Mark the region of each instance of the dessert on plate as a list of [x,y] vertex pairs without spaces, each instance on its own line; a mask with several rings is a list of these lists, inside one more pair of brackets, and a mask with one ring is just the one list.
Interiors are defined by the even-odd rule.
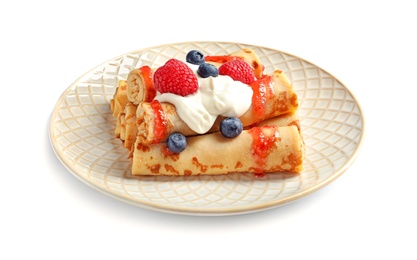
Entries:
[[183,61],[174,58],[168,59],[164,65],[158,68],[151,68],[145,65],[131,71],[126,80],[120,80],[110,104],[113,115],[117,120],[115,131],[116,136],[123,141],[123,146],[129,150],[129,157],[132,163],[132,175],[196,175],[203,174],[212,175],[242,172],[252,172],[258,175],[274,172],[292,172],[297,173],[302,170],[305,149],[297,113],[298,99],[286,74],[279,70],[266,74],[257,54],[252,49],[243,49],[236,52],[224,55],[205,55],[197,50],[189,51]]

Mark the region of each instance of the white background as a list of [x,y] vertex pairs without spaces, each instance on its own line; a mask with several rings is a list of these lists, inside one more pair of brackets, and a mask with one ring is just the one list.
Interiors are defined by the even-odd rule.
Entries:
[[[205,1],[70,1],[64,2],[39,0],[35,1],[1,1],[0,8],[1,137],[0,222],[0,259],[284,259],[417,259],[416,240],[417,229],[416,218],[417,179],[416,158],[417,67],[416,10],[411,1],[242,1],[238,4],[215,0]],[[342,81],[357,97],[365,113],[366,137],[358,158],[342,176],[324,188],[305,198],[282,207],[256,213],[224,217],[193,217],[150,211],[119,202],[90,188],[79,181],[61,165],[51,149],[47,130],[52,110],[60,96],[73,81],[92,68],[119,55],[139,49],[167,43],[202,40],[239,42],[275,48],[301,57],[325,69]]]

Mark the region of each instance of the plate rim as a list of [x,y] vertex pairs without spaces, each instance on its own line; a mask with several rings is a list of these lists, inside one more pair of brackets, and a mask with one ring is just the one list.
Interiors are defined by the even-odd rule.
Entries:
[[[186,41],[182,42],[175,42],[146,47],[130,51],[103,62],[95,66],[80,76],[67,87],[59,97],[56,102],[51,113],[48,122],[48,134],[51,147],[55,155],[63,166],[74,176],[79,180],[91,188],[119,201],[142,208],[161,212],[188,215],[211,216],[218,216],[244,214],[266,210],[285,205],[307,196],[329,184],[345,173],[357,158],[362,148],[363,142],[365,137],[366,125],[363,109],[358,99],[346,85],[331,73],[316,64],[298,56],[281,50],[254,44],[237,42],[221,41]],[[340,168],[325,179],[310,187],[287,197],[267,201],[257,204],[253,204],[241,205],[228,208],[193,208],[188,206],[179,208],[179,207],[166,204],[162,205],[151,201],[143,201],[133,200],[123,194],[115,193],[103,188],[83,177],[67,162],[65,156],[61,153],[53,136],[54,125],[60,105],[68,93],[86,76],[98,68],[123,57],[129,54],[170,45],[193,44],[204,44],[202,43],[213,44],[234,44],[269,50],[292,56],[313,65],[327,74],[339,82],[344,89],[352,96],[358,109],[362,122],[362,126],[359,140],[357,146],[352,154],[344,164]]]

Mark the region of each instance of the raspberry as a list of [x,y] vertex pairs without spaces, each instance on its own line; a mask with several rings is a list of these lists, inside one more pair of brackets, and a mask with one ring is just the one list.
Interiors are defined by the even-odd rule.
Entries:
[[154,74],[154,85],[155,89],[161,93],[171,93],[179,95],[184,96],[195,93],[198,89],[198,82],[197,78],[191,69],[183,62],[176,59],[170,59],[162,66],[157,69]]
[[233,80],[238,81],[242,81],[240,82],[247,84],[251,84],[254,80],[255,82],[255,76],[252,67],[246,62],[242,60],[237,59],[237,60],[230,61],[225,63],[219,67],[219,74],[222,75],[226,75],[230,76]]

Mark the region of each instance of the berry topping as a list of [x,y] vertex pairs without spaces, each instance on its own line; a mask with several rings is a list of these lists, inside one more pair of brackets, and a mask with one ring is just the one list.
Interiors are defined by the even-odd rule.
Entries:
[[198,82],[197,78],[191,69],[183,62],[176,59],[170,59],[162,66],[157,69],[154,74],[154,85],[155,89],[161,93],[171,93],[179,95],[184,96],[195,93],[198,89]]
[[179,153],[183,151],[186,147],[187,146],[187,142],[186,137],[182,134],[177,132],[173,132],[175,133],[170,134],[167,140],[167,146],[170,151],[174,153]]
[[190,63],[195,65],[199,65],[205,62],[204,55],[199,51],[195,50],[191,50],[191,51],[187,53],[186,57],[186,61]]
[[211,64],[207,63],[201,63],[203,64],[199,65],[197,72],[201,77],[206,78],[211,76],[213,77],[217,77],[219,73],[217,67]]
[[141,77],[143,80],[145,84],[146,94],[145,101],[152,101],[156,95],[156,91],[154,87],[153,77],[153,73],[152,69],[148,66],[143,66],[139,68],[140,74],[141,72]]
[[238,59],[243,60],[243,58],[242,57],[227,55],[213,55],[211,56],[206,56],[205,59],[206,62],[210,61],[213,62],[223,63],[236,60]]
[[241,133],[243,129],[243,125],[240,119],[235,117],[230,117],[223,119],[220,124],[220,131],[222,134],[224,136],[228,138],[233,138],[241,134]]
[[226,75],[230,76],[233,80],[238,81],[242,81],[240,82],[247,84],[251,84],[254,80],[255,82],[255,76],[253,70],[253,68],[246,62],[242,60],[236,59],[238,60],[230,61],[225,63],[219,67],[219,74],[222,75]]

